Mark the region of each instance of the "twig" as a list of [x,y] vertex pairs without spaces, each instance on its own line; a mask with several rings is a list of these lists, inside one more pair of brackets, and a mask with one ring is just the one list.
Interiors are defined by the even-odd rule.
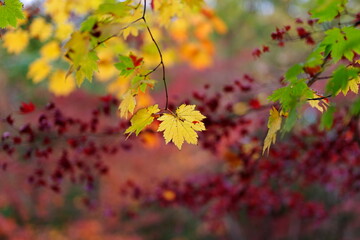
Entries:
[[165,67],[163,59],[163,56],[159,46],[154,37],[152,33],[151,29],[150,29],[145,17],[146,11],[146,4],[147,6],[146,0],[144,0],[144,9],[142,18],[141,18],[144,22],[146,26],[148,32],[152,40],[156,47],[160,58],[160,62],[151,72],[146,75],[148,75],[152,73],[157,70],[160,66],[161,64],[162,70],[162,78],[165,90],[165,110],[169,109],[168,108],[168,101],[169,97],[168,96],[168,92],[166,78],[165,71]]
[[321,67],[321,70],[317,73],[309,80],[307,84],[309,87],[315,83],[318,79],[319,75],[324,71],[324,67],[328,61],[329,61],[331,57],[330,58],[331,54],[330,56],[331,53],[329,53],[324,59],[324,60],[320,67]]
[[308,98],[307,101],[320,100],[326,99],[332,97],[331,93],[330,95],[321,97],[313,98]]

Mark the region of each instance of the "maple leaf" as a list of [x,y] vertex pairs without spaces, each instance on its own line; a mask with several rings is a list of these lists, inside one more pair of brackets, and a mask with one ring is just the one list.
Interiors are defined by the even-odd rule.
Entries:
[[22,7],[23,7],[22,3],[18,0],[7,0],[2,4],[0,4],[0,28],[4,28],[10,25],[14,27],[16,27],[17,23],[17,19],[24,19],[25,17],[22,11]]
[[160,111],[157,104],[152,106],[138,110],[135,114],[131,119],[130,122],[131,122],[131,126],[130,127],[126,129],[125,134],[129,133],[129,137],[132,133],[136,132],[134,133],[137,135],[147,126],[151,124],[154,120],[155,119],[153,115],[154,114]]
[[39,17],[34,19],[30,26],[30,35],[35,38],[37,38],[42,42],[43,42],[49,38],[52,33],[53,29],[52,25],[49,23],[47,23],[45,19],[41,17]]
[[328,101],[329,102],[327,98],[324,98],[322,97],[324,96],[319,95],[315,93],[314,92],[313,97],[314,99],[317,98],[323,98],[323,99],[316,100],[309,100],[308,103],[309,103],[311,107],[318,109],[321,112],[326,111],[328,106],[329,106],[329,105]]
[[34,83],[38,83],[42,81],[43,79],[47,77],[51,70],[51,66],[49,64],[45,59],[41,58],[40,58],[33,62],[32,62],[30,66],[29,65],[29,70],[27,74],[27,77],[32,79]]
[[57,96],[65,96],[71,93],[75,88],[75,81],[73,77],[74,76],[70,76],[66,77],[66,72],[63,70],[56,70],[51,76],[49,80],[49,90]]
[[[93,73],[98,70],[98,67],[97,62],[99,58],[97,56],[95,52],[89,52],[89,53],[85,55],[85,56],[79,65],[77,66],[75,75],[76,79],[77,86],[81,86],[85,78],[89,80],[90,82],[92,81]],[[75,65],[76,64],[72,65],[75,66]]]
[[206,130],[205,125],[201,121],[206,118],[206,117],[196,110],[194,110],[196,106],[194,105],[188,105],[182,104],[176,111],[174,114],[169,114],[165,113],[157,120],[161,121],[159,126],[158,131],[163,131],[163,135],[167,144],[171,141],[180,149],[185,141],[191,144],[197,144],[198,138],[196,131],[201,131]]
[[337,96],[341,91],[345,97],[346,96],[349,90],[355,93],[356,94],[358,94],[360,81],[360,77],[355,77],[357,78],[354,78],[348,81],[346,85],[342,88],[344,89],[339,90],[336,94]]
[[133,114],[136,104],[136,100],[133,93],[129,90],[123,95],[123,99],[120,104],[119,108],[120,112],[120,117],[124,117],[127,118],[128,114],[129,113]]
[[281,126],[282,119],[280,114],[274,106],[270,111],[270,114],[267,126],[268,126],[269,129],[266,137],[264,141],[263,152],[263,153],[267,150],[269,151],[271,144],[274,144],[276,141],[276,133],[280,130]]
[[10,53],[18,54],[24,50],[27,46],[29,41],[29,33],[21,29],[16,29],[18,30],[7,32],[3,37],[3,45],[7,50]]
[[23,114],[27,114],[33,112],[35,110],[35,106],[32,102],[26,103],[23,102],[21,106],[20,107],[20,112]]
[[61,50],[58,42],[53,40],[54,41],[51,41],[46,44],[41,48],[40,52],[43,58],[49,60],[53,60],[57,59],[60,55],[61,54]]

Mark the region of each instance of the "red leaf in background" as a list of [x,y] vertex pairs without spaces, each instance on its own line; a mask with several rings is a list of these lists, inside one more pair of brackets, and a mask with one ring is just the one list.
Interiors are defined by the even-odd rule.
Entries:
[[311,36],[308,36],[306,39],[306,43],[310,45],[314,45],[315,43],[315,42]]
[[32,102],[26,103],[22,102],[22,105],[20,107],[20,112],[23,114],[27,114],[33,112],[35,110],[35,106]]
[[297,18],[296,21],[297,24],[302,24],[303,22],[303,20],[299,18]]
[[303,28],[302,27],[298,27],[300,28],[297,28],[297,32],[299,37],[301,38],[305,38],[309,36],[311,34]]
[[312,19],[309,19],[307,22],[307,23],[309,26],[313,26],[316,21]]
[[151,1],[151,7],[153,11],[154,9],[154,0]]
[[249,105],[254,109],[258,109],[262,106],[261,105],[258,99],[252,99],[249,101]]
[[265,52],[269,52],[269,46],[263,45],[262,51],[265,53]]
[[304,67],[304,71],[312,77],[314,76],[321,71],[321,66],[316,66],[314,67]]
[[9,115],[6,117],[6,121],[9,125],[13,125],[14,121],[14,120],[11,115]]
[[143,60],[143,58],[137,58],[137,56],[130,54],[130,56],[129,56],[131,59],[135,67],[139,66]]
[[260,57],[261,53],[261,50],[258,48],[257,48],[253,50],[252,55],[255,57]]
[[108,94],[110,95],[107,95],[100,97],[100,100],[107,103],[112,101],[113,99],[112,95]]

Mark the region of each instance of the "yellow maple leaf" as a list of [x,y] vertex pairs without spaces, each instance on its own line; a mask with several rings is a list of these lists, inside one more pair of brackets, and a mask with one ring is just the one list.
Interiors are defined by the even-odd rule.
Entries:
[[149,125],[153,122],[155,118],[154,118],[153,114],[158,113],[160,110],[157,104],[146,108],[143,108],[137,111],[130,121],[131,122],[131,126],[130,127],[126,129],[125,134],[129,133],[130,136],[134,131],[137,136],[145,127]]
[[58,24],[57,27],[55,35],[56,38],[62,41],[70,37],[71,34],[74,30],[74,25],[72,23],[64,22],[65,23]]
[[122,117],[127,118],[129,113],[132,114],[133,114],[136,104],[136,100],[133,93],[129,90],[123,95],[123,99],[120,104],[119,108],[120,112],[120,117]]
[[44,2],[44,7],[45,13],[49,14],[55,22],[60,23],[62,23],[66,21],[69,17],[69,13],[67,10],[68,1],[66,0],[59,1],[57,0],[48,0]]
[[72,92],[75,88],[75,83],[74,76],[70,75],[66,77],[66,71],[62,70],[57,70],[51,75],[49,83],[49,90],[57,96],[65,96]]
[[[329,105],[328,101],[325,97],[325,99],[315,100],[310,100],[307,102],[311,105],[310,106],[317,109],[321,112],[327,111],[326,110]],[[313,95],[313,98],[321,98],[324,96],[317,95],[315,92]]]
[[29,70],[27,74],[27,77],[32,79],[34,83],[36,83],[40,82],[45,78],[47,77],[51,70],[51,68],[49,64],[45,59],[41,58],[31,63],[30,67],[29,65]]
[[180,54],[183,58],[184,60],[188,61],[191,65],[193,67],[197,69],[203,69],[210,66],[212,63],[212,43],[208,41],[204,41],[200,43],[189,43],[183,44],[181,48],[180,49]]
[[60,55],[61,54],[61,50],[58,42],[56,41],[50,41],[50,42],[44,45],[40,50],[40,52],[43,58],[49,60],[53,60],[57,59]]
[[335,94],[338,95],[341,91],[345,97],[346,96],[349,90],[357,94],[358,94],[360,81],[360,77],[356,77],[358,78],[354,78],[348,81],[346,87],[341,90],[340,90]]
[[186,41],[188,38],[189,32],[188,34],[189,22],[184,19],[177,19],[171,23],[171,27],[169,29],[171,35],[174,39],[176,41],[181,43],[186,42]]
[[3,45],[7,50],[10,53],[18,54],[24,50],[27,46],[29,41],[29,33],[21,29],[16,29],[18,30],[7,32],[3,37]]
[[30,33],[31,37],[37,38],[42,42],[48,39],[52,33],[52,25],[46,22],[44,18],[40,17],[39,17],[35,19],[34,19],[30,26]]
[[282,119],[280,114],[274,106],[270,111],[270,115],[268,120],[268,124],[267,125],[269,129],[266,137],[264,141],[263,152],[263,153],[267,150],[269,151],[271,144],[274,144],[276,141],[276,133],[280,130],[281,126]]
[[184,141],[191,144],[197,144],[198,140],[198,135],[195,131],[201,131],[206,130],[205,125],[201,121],[206,118],[206,117],[196,110],[194,110],[196,106],[194,105],[187,105],[183,104],[172,114],[168,114],[166,113],[157,119],[161,122],[157,131],[163,131],[163,135],[167,144],[172,141],[180,150]]

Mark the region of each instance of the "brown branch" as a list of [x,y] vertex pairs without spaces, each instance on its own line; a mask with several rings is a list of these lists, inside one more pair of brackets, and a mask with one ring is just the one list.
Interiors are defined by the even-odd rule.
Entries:
[[307,84],[309,87],[315,83],[317,81],[320,74],[323,73],[324,69],[324,67],[331,58],[330,52],[324,59],[323,63],[320,65],[321,69],[318,73],[317,73],[309,80]]
[[330,95],[321,97],[313,98],[308,98],[307,101],[317,100],[321,100],[326,99],[332,97],[331,93]]
[[165,110],[169,109],[168,108],[168,101],[169,101],[167,85],[165,71],[165,67],[163,59],[163,56],[160,48],[152,33],[152,32],[147,22],[145,17],[146,11],[146,0],[144,0],[144,9],[142,18],[141,18],[144,22],[151,39],[155,45],[157,49],[160,59],[160,63],[149,73],[145,75],[148,75],[152,73],[157,70],[160,66],[161,64],[162,70],[162,78],[165,90]]

